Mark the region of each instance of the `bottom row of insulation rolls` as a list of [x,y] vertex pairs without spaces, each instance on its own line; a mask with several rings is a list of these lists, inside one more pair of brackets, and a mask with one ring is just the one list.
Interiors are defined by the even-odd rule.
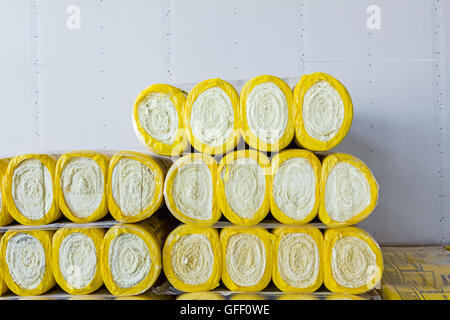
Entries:
[[271,281],[283,292],[300,293],[312,293],[324,285],[330,292],[356,294],[367,292],[380,282],[383,270],[383,263],[381,251],[377,243],[367,232],[355,227],[344,227],[321,230],[310,226],[281,226],[270,231],[259,227],[243,227],[233,226],[221,228],[181,225],[171,232],[168,224],[155,216],[137,224],[118,224],[106,231],[100,228],[61,228],[56,231],[44,230],[8,231],[1,237],[1,273],[0,290],[2,294],[9,288],[13,293],[23,296],[42,295],[57,284],[66,292],[73,295],[85,295],[96,291],[104,284],[110,293],[116,296],[143,294],[154,285],[163,269],[167,279],[175,289],[185,292],[204,292],[217,288],[221,282],[230,290],[237,292],[258,292],[266,288]]

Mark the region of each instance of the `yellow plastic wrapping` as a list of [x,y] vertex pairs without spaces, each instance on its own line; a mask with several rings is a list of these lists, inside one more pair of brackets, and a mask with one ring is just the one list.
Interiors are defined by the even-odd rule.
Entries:
[[[145,221],[135,224],[126,224],[116,225],[107,231],[102,243],[101,254],[101,272],[103,281],[110,293],[117,296],[141,294],[146,291],[154,284],[161,272],[162,267],[161,256],[161,252],[163,241],[167,234],[167,223],[154,216]],[[150,257],[150,267],[139,282],[130,286],[122,287],[116,281],[111,271],[110,262],[110,249],[112,241],[125,234],[132,234],[143,240]],[[136,272],[146,267],[138,264],[145,263],[145,257],[136,249],[129,247],[119,253],[125,260],[134,264],[131,266],[124,266],[121,270],[131,277]]]
[[[66,292],[72,295],[87,295],[99,289],[103,284],[101,275],[100,258],[101,245],[103,240],[103,237],[105,233],[103,229],[93,228],[59,228],[53,236],[52,245],[52,262],[53,274],[58,285]],[[72,285],[65,279],[60,267],[60,248],[62,243],[67,236],[77,233],[80,233],[88,237],[92,240],[95,247],[96,255],[97,257],[95,274],[89,284],[81,288],[77,288]],[[83,254],[84,252],[82,247],[77,247],[77,242],[71,249],[74,251],[78,250],[77,255],[69,257],[68,258],[72,258],[72,266],[73,272],[77,273],[77,268],[82,268],[86,258]],[[77,265],[77,263],[82,265]]]
[[[151,151],[158,154],[166,156],[176,156],[181,154],[186,148],[188,143],[185,132],[183,118],[186,99],[184,92],[177,88],[166,84],[154,84],[142,91],[138,96],[134,104],[133,111],[133,125],[136,133],[140,141]],[[166,94],[170,96],[170,99],[176,109],[178,117],[178,128],[174,136],[168,141],[161,141],[150,135],[142,125],[138,115],[138,108],[142,101],[148,96],[152,94]],[[167,119],[162,118],[157,121],[167,121],[171,119]],[[156,115],[161,117],[161,114]]]
[[7,170],[9,160],[5,159],[0,159],[0,226],[4,226],[10,224],[13,220],[13,219],[9,213],[7,207],[6,203],[5,194],[6,191],[3,191],[4,185],[2,182]]
[[[283,292],[296,292],[300,293],[313,292],[320,288],[323,283],[323,235],[319,229],[311,227],[280,227],[273,230],[273,233],[276,237],[274,242],[273,253],[273,268],[272,279],[275,285]],[[278,261],[280,243],[283,237],[291,235],[289,234],[305,234],[311,237],[314,241],[316,245],[319,259],[318,264],[318,269],[316,278],[311,285],[304,287],[293,286],[286,282],[281,273]],[[306,268],[310,265],[308,264],[315,263],[306,257],[299,257],[298,256],[301,252],[298,250],[306,250],[304,243],[301,242],[292,244],[289,256],[292,260],[292,257],[298,257],[298,259],[294,261],[289,261],[289,264],[295,264],[294,268],[300,266]]]
[[[153,215],[161,206],[163,199],[164,176],[166,169],[161,161],[158,161],[147,155],[135,152],[127,151],[121,151],[116,154],[110,159],[108,172],[107,193],[107,200],[109,211],[115,220],[127,223],[133,223],[141,221]],[[122,211],[113,196],[112,185],[112,179],[115,166],[122,159],[129,159],[137,161],[149,168],[153,175],[154,183],[154,193],[153,198],[149,206],[148,206],[139,213],[132,215],[128,215]],[[131,175],[128,188],[133,188],[136,184],[136,177]],[[142,174],[140,178],[142,179]]]
[[[57,220],[61,216],[61,212],[56,201],[55,191],[52,185],[52,202],[49,209],[42,218],[34,220],[24,216],[14,202],[13,193],[13,178],[16,168],[23,162],[27,160],[34,159],[39,160],[48,170],[50,174],[52,182],[54,181],[56,163],[56,159],[50,155],[42,154],[28,154],[14,157],[9,163],[6,173],[3,180],[3,184],[5,196],[5,199],[9,214],[19,223],[25,225],[43,225],[51,223]],[[38,192],[43,192],[41,182],[37,181],[29,181],[26,182],[31,184],[27,190]],[[21,194],[24,198],[25,195]]]
[[[219,79],[210,79],[198,83],[189,93],[187,98],[184,116],[184,125],[186,129],[186,134],[191,145],[197,150],[202,153],[205,153],[213,155],[219,155],[227,153],[236,147],[240,139],[239,116],[239,96],[234,87],[226,81]],[[204,91],[216,87],[222,89],[230,99],[233,109],[234,117],[233,130],[222,145],[208,145],[203,143],[199,138],[194,136],[191,126],[191,111],[195,102]],[[204,121],[210,122],[212,123],[217,121],[217,119],[205,119]]]
[[[242,226],[251,226],[256,224],[263,220],[268,214],[270,205],[271,183],[270,164],[270,160],[263,154],[254,150],[240,150],[229,153],[221,159],[217,174],[217,195],[220,209],[226,218],[234,224]],[[230,166],[235,164],[236,160],[241,158],[245,158],[254,160],[260,166],[265,177],[265,194],[262,203],[251,218],[245,218],[235,213],[228,203],[225,189],[228,178]],[[240,185],[241,190],[237,190],[236,193],[239,193],[241,198],[250,197],[253,195],[246,193],[254,191],[244,185]]]
[[[269,75],[260,75],[248,81],[241,90],[239,112],[239,116],[241,131],[242,135],[249,146],[257,150],[264,151],[274,151],[281,150],[288,146],[292,140],[294,135],[294,126],[293,95],[292,91],[288,84],[281,79],[277,77]],[[288,111],[288,117],[285,129],[282,135],[278,140],[271,143],[266,142],[256,135],[249,126],[247,119],[247,100],[250,94],[255,87],[265,83],[273,83],[281,90],[285,97]],[[271,107],[271,105],[261,105],[260,108]],[[270,108],[266,113],[273,112]],[[272,118],[276,115],[272,114]]]
[[[164,193],[165,203],[172,214],[180,221],[186,223],[191,223],[209,225],[216,223],[220,218],[222,214],[217,201],[216,191],[217,169],[218,166],[216,160],[212,157],[206,154],[192,153],[179,158],[170,168],[165,178]],[[183,212],[183,208],[179,208],[176,203],[173,196],[174,181],[180,169],[187,165],[202,162],[206,164],[211,174],[212,197],[211,214],[210,219],[201,219],[190,216]],[[184,181],[187,185],[186,195],[201,206],[203,206],[203,202],[197,200],[197,196],[201,199],[208,191],[203,189],[204,188],[200,185],[201,181],[199,176],[194,176],[192,180]],[[197,190],[200,194],[194,194],[191,189]]]
[[182,294],[177,297],[177,300],[225,300],[223,296],[220,294],[216,292],[210,292],[206,291],[208,292],[200,292],[186,293]]
[[[324,224],[332,226],[341,226],[357,224],[369,216],[375,208],[378,202],[378,196],[379,186],[371,170],[359,159],[351,155],[343,153],[336,153],[328,156],[323,160],[320,180],[321,182],[320,199],[319,214],[319,218]],[[325,200],[325,190],[328,176],[335,165],[340,162],[345,162],[355,167],[363,174],[367,181],[370,189],[370,201],[366,208],[346,221],[336,221],[331,218],[326,209]]]
[[[5,233],[1,240],[1,272],[8,287],[14,294],[21,296],[35,296],[43,294],[52,288],[56,283],[52,271],[51,250],[51,246],[53,231],[47,230],[13,231],[11,230]],[[22,236],[23,234],[30,236],[39,241],[43,248],[45,256],[45,262],[42,278],[38,279],[39,283],[33,288],[23,288],[16,281],[10,271],[10,266],[8,265],[6,256],[8,248],[8,243],[14,236]],[[10,253],[14,256],[18,258],[20,264],[22,264],[22,271],[18,276],[25,277],[27,281],[37,276],[36,273],[41,271],[38,260],[36,257],[37,253],[29,248],[23,248],[28,249],[25,253],[25,256],[17,256],[16,252]],[[28,275],[22,274],[23,270],[30,272],[32,276]],[[11,247],[9,250],[13,250]]]
[[[364,293],[374,288],[380,282],[383,272],[383,258],[381,250],[378,244],[368,233],[361,229],[354,227],[341,227],[337,228],[326,229],[324,236],[324,285],[331,291],[337,293],[359,294]],[[347,278],[367,275],[366,283],[360,286],[356,287],[345,286],[338,283],[332,270],[332,265],[334,261],[334,249],[337,241],[346,238],[352,238],[354,237],[360,239],[366,244],[375,257],[375,266],[370,266],[367,261],[361,260],[366,257],[360,248],[351,248],[346,252],[345,259],[346,265],[341,266],[348,273],[346,276]],[[361,271],[355,269],[359,266],[365,268]]]
[[[344,139],[351,127],[353,116],[353,108],[352,101],[348,92],[344,86],[335,78],[325,73],[313,73],[311,74],[302,76],[301,81],[294,87],[294,109],[295,137],[296,143],[300,146],[313,151],[325,151],[333,148],[339,144]],[[310,88],[319,81],[325,81],[337,91],[343,102],[344,110],[344,115],[342,124],[336,135],[327,141],[317,140],[309,135],[305,128],[303,118],[303,103],[305,95]]]
[[385,263],[384,273],[380,292],[383,299],[390,300],[450,300],[450,251],[440,246],[434,246],[432,247],[383,247],[383,255]]
[[[222,250],[222,282],[230,291],[243,292],[258,292],[262,290],[268,285],[271,280],[273,257],[273,244],[274,236],[266,230],[258,227],[239,227],[233,226],[224,228],[220,231],[220,239]],[[235,283],[229,269],[230,266],[237,268],[237,272],[245,274],[246,279],[250,271],[257,272],[259,271],[250,269],[258,267],[257,262],[258,255],[264,260],[265,264],[263,271],[256,283],[244,286]],[[262,252],[260,252],[251,247],[249,241],[240,240],[240,243],[234,243],[238,245],[238,251],[239,255],[235,257],[233,253],[229,253],[229,245],[230,241],[235,235],[247,235],[254,236],[261,241],[264,248]]]
[[[70,220],[76,223],[85,223],[97,221],[105,216],[108,212],[108,207],[107,203],[106,190],[108,174],[108,164],[109,160],[107,156],[98,152],[90,151],[74,151],[61,155],[57,162],[54,183],[54,190],[57,202],[63,214]],[[63,191],[63,187],[61,184],[62,173],[66,165],[70,163],[70,161],[77,158],[88,158],[93,160],[99,167],[101,169],[103,181],[103,195],[100,203],[96,209],[87,217],[80,217],[73,213],[67,203]],[[90,185],[82,185],[83,190],[79,191],[83,193],[89,190]],[[83,179],[83,182],[89,181],[80,176],[79,179]]]
[[[218,233],[216,229],[208,227],[203,227],[191,225],[181,225],[171,232],[165,242],[163,250],[163,268],[167,279],[177,290],[188,292],[199,292],[212,290],[218,286],[221,277],[222,269],[221,247]],[[198,281],[201,274],[208,266],[206,259],[207,257],[200,252],[202,249],[197,242],[197,246],[185,246],[181,256],[176,258],[175,267],[174,268],[172,251],[177,243],[182,239],[191,235],[196,235],[206,237],[209,242],[213,257],[210,276],[205,282],[197,284],[188,283],[177,277],[178,270],[173,270],[179,267],[184,274],[191,276]]]
[[[320,184],[321,164],[319,159],[312,152],[305,150],[291,149],[282,151],[274,156],[271,161],[271,175],[272,187],[270,195],[270,211],[275,218],[282,223],[289,224],[299,224],[299,225],[308,223],[316,217],[319,208],[320,200]],[[274,194],[275,193],[274,186],[275,177],[280,166],[286,161],[293,158],[303,158],[308,160],[314,172],[315,180],[315,202],[311,211],[302,219],[298,220],[284,213],[277,204]],[[289,199],[290,194],[286,195]],[[302,190],[298,190],[298,192],[302,192]]]

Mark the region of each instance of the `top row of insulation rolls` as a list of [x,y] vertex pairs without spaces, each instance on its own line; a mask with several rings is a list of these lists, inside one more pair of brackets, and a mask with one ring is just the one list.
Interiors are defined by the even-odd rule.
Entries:
[[139,139],[149,150],[160,155],[171,156],[180,155],[187,147],[189,142],[197,151],[213,155],[221,155],[233,150],[238,145],[241,135],[250,147],[262,151],[277,151],[285,148],[291,143],[293,136],[299,146],[312,151],[325,151],[337,146],[346,136],[351,126],[353,115],[352,101],[345,87],[335,78],[324,73],[314,73],[309,75],[304,75],[293,90],[282,80],[274,76],[264,75],[253,78],[244,85],[240,97],[232,85],[220,79],[211,79],[199,83],[188,94],[170,85],[158,84],[153,85],[141,92],[134,104],[133,117],[134,128]]

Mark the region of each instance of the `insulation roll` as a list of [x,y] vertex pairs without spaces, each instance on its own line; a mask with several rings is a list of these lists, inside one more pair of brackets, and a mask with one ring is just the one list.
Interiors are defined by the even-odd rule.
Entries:
[[264,229],[255,227],[232,227],[222,228],[220,236],[222,251],[223,268],[222,269],[222,281],[227,288],[232,291],[253,292],[257,292],[263,290],[269,283],[271,279],[272,269],[272,243],[274,236]]
[[228,220],[237,225],[246,226],[255,225],[264,219],[268,213],[270,204],[271,184],[270,161],[265,155],[254,150],[239,150],[228,154],[222,158],[218,167],[217,192],[219,206],[222,212]]
[[7,208],[5,194],[4,177],[6,173],[9,161],[5,159],[0,159],[0,226],[4,226],[10,224],[13,220],[13,219],[9,213]]
[[323,160],[321,172],[321,183],[319,217],[323,223],[334,226],[341,225],[353,225],[363,220],[371,214],[376,206],[378,201],[378,184],[373,174],[367,166],[360,160],[353,156],[342,153],[337,153],[328,156]]
[[177,297],[177,300],[225,300],[225,299],[220,293],[208,291],[206,292],[198,292],[186,293],[182,294]]
[[293,106],[293,94],[291,88],[284,81],[277,77],[268,75],[262,75],[254,78],[247,82],[242,89],[240,97],[239,116],[241,131],[242,135],[249,146],[255,149],[263,151],[274,151],[281,150],[290,144],[294,135]]
[[133,126],[138,139],[151,151],[158,154],[166,156],[176,156],[181,154],[187,146],[187,141],[184,128],[183,115],[186,100],[185,93],[179,89],[169,85],[163,84],[154,84],[142,91],[138,96],[134,104],[133,113]]
[[52,246],[52,262],[53,274],[58,285],[66,292],[73,295],[86,295],[95,291],[101,287],[103,283],[100,270],[100,258],[101,244],[103,239],[104,233],[103,229],[91,228],[82,228],[78,229],[72,228],[61,228],[56,231],[53,237]]
[[272,279],[276,286],[283,292],[314,292],[323,284],[323,264],[322,260],[323,254],[323,235],[319,229],[311,227],[280,227],[272,231],[275,236],[273,254],[274,252],[273,270]]
[[304,75],[294,89],[294,117],[296,126],[295,129],[295,139],[298,145],[307,149],[314,151],[326,151],[336,146],[344,139],[351,127],[353,115],[353,108],[352,101],[348,92],[344,86],[335,78],[325,73],[314,73],[309,75]]
[[[0,296],[4,294],[8,289],[8,288],[4,279],[4,272],[0,265]],[[3,235],[3,234],[0,233],[0,247],[1,245],[1,239]],[[2,259],[0,256],[0,261],[2,261],[1,263],[4,264],[4,263]],[[0,249],[1,251],[1,247]]]
[[317,296],[310,294],[283,294],[276,300],[319,300],[321,299]]
[[301,150],[293,149],[291,150],[285,150],[277,154],[272,158],[271,163],[272,187],[270,195],[270,210],[273,216],[279,221],[286,224],[305,224],[314,219],[318,212],[320,200],[320,181],[321,165],[320,161],[313,153],[306,150]]
[[109,161],[108,157],[98,152],[88,151],[75,151],[61,155],[57,162],[54,182],[56,199],[63,214],[72,221],[78,223],[84,223],[96,221],[104,217],[108,211],[106,192],[106,187]]
[[183,156],[174,163],[169,170],[165,178],[164,191],[165,202],[171,213],[179,220],[185,223],[191,223],[211,225],[218,221],[221,216],[221,212],[216,199],[217,161],[212,157],[205,154],[194,153]]
[[142,293],[146,291],[155,283],[162,269],[161,256],[161,251],[163,240],[166,234],[165,227],[162,222],[154,216],[144,222],[136,224],[123,224],[112,227],[106,233],[102,243],[101,256],[101,270],[102,278],[107,288],[112,294],[117,296],[128,295],[134,295]]
[[199,292],[211,290],[215,288],[219,285],[222,269],[222,263],[220,242],[218,233],[216,229],[208,227],[202,227],[191,225],[181,225],[171,232],[166,241],[163,250],[163,268],[167,279],[177,290],[188,292]]
[[61,212],[57,204],[53,186],[53,182],[55,171],[56,161],[52,156],[43,154],[29,154],[15,157],[10,161],[4,179],[4,183],[5,199],[9,214],[19,223],[25,225],[44,225],[55,221],[61,216]]
[[377,243],[367,232],[355,227],[342,227],[327,229],[324,235],[324,285],[331,291],[337,293],[360,294],[368,291],[375,287],[380,281],[383,273],[383,259],[380,247]]
[[198,83],[188,94],[184,116],[184,125],[186,129],[186,133],[189,141],[194,148],[200,152],[215,155],[219,155],[224,154],[234,149],[237,145],[240,139],[239,118],[239,96],[233,86],[227,82],[220,79],[210,79]]
[[1,258],[2,274],[9,289],[16,294],[22,296],[33,296],[40,295],[46,292],[56,284],[52,273],[51,258],[51,244],[53,232],[48,230],[14,231],[10,230],[5,233],[1,240]]
[[149,217],[161,206],[163,198],[164,175],[166,171],[165,164],[155,158],[139,153],[126,151],[122,151],[113,156],[109,162],[107,192],[108,205],[111,215],[118,221],[130,223],[141,221]]

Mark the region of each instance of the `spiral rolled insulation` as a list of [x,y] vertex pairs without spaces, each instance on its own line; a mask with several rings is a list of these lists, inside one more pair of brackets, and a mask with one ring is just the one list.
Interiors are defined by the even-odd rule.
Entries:
[[294,135],[293,102],[293,94],[291,89],[282,79],[268,75],[262,75],[249,80],[244,86],[240,95],[239,118],[242,135],[249,146],[257,150],[264,151],[274,151],[281,150],[289,145]]
[[221,216],[221,212],[217,200],[216,192],[217,164],[216,160],[210,156],[205,154],[193,153],[184,156],[178,159],[170,168],[165,178],[164,191],[165,202],[171,213],[181,222],[198,224],[211,225],[218,221]]
[[10,230],[5,233],[1,240],[1,264],[2,274],[9,289],[14,293],[20,296],[35,296],[43,294],[52,288],[56,283],[52,272],[51,249],[51,244],[53,231],[45,230],[17,231]]
[[110,293],[117,296],[141,294],[149,289],[156,281],[162,269],[161,254],[162,245],[165,237],[167,236],[168,228],[167,224],[156,216],[152,216],[149,220],[135,224],[120,224],[113,227],[107,231],[102,242],[101,253],[101,272],[103,281]]
[[184,128],[183,116],[186,98],[184,92],[179,89],[169,85],[163,84],[154,84],[142,91],[138,96],[135,102],[133,110],[133,126],[136,134],[141,143],[151,151],[158,154],[166,156],[176,156],[181,154],[186,148],[188,143]]
[[104,284],[101,277],[100,258],[101,245],[105,231],[103,229],[91,228],[61,228],[56,231],[53,237],[52,246],[52,262],[53,274],[58,285],[66,292],[72,295],[87,295],[99,289]]
[[269,283],[271,279],[273,258],[272,251],[272,247],[273,235],[264,229],[255,227],[237,227],[236,226],[223,228],[220,233],[220,238],[222,250],[222,258],[223,262],[222,275],[222,281],[227,288],[232,291],[253,292],[257,292],[263,290]]
[[70,220],[77,223],[85,223],[97,221],[105,216],[108,212],[106,192],[106,188],[108,171],[108,157],[98,152],[88,151],[74,151],[61,155],[57,162],[54,182],[56,199],[63,214]]
[[112,157],[109,164],[107,190],[108,207],[111,214],[117,221],[129,223],[139,222],[153,215],[162,204],[163,198],[164,175],[167,170],[168,164],[161,159],[157,159],[147,155],[135,152],[125,151],[121,151]]
[[323,237],[322,233],[319,229],[311,227],[280,227],[272,231],[276,238],[274,242],[274,253],[273,272],[272,279],[276,286],[283,292],[314,292],[323,284]]
[[353,108],[352,101],[348,92],[344,86],[336,78],[324,73],[315,73],[308,75],[304,75],[294,89],[294,108],[295,130],[295,139],[298,145],[306,149],[314,151],[325,151],[335,147],[344,139],[351,127],[353,116]]
[[342,227],[327,229],[324,235],[324,285],[331,291],[337,293],[360,294],[368,291],[375,287],[380,281],[383,273],[383,259],[380,247],[374,239],[365,231],[355,227]]
[[219,155],[224,154],[234,149],[237,145],[240,139],[239,116],[239,96],[233,86],[227,82],[220,79],[210,79],[198,83],[189,93],[187,98],[184,116],[184,123],[188,140],[193,147],[200,152],[215,155]]
[[271,161],[272,189],[270,196],[270,210],[273,216],[279,221],[286,224],[306,224],[315,218],[319,209],[320,197],[320,181],[321,165],[320,161],[313,153],[306,150],[285,150],[275,155]]
[[178,290],[188,292],[199,292],[211,290],[215,288],[219,285],[222,269],[222,263],[220,242],[217,230],[213,228],[190,225],[181,225],[171,232],[166,241],[163,250],[163,264],[164,272],[169,282]]
[[321,175],[321,198],[319,212],[319,217],[322,222],[330,226],[347,225],[353,225],[365,219],[372,213],[376,206],[378,201],[378,184],[373,174],[367,166],[360,160],[353,156],[342,153],[328,155],[323,161]]
[[271,187],[270,161],[265,155],[254,150],[240,150],[226,154],[219,163],[217,183],[217,194],[220,209],[226,218],[234,224],[242,226],[249,226],[257,224],[265,218],[269,211]]

